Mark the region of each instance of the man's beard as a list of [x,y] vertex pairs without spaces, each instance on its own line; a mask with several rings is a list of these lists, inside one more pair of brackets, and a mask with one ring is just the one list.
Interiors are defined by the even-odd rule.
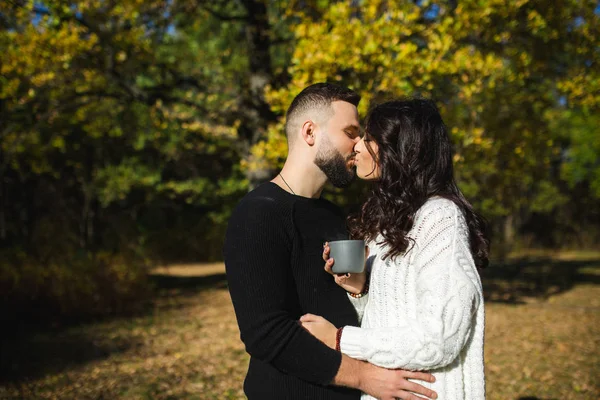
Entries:
[[319,149],[315,158],[314,163],[322,170],[329,180],[335,187],[344,188],[350,185],[356,176],[356,167],[348,168],[348,161],[354,157],[354,153],[345,159],[341,153],[335,149],[333,147],[329,141],[323,143],[323,146]]

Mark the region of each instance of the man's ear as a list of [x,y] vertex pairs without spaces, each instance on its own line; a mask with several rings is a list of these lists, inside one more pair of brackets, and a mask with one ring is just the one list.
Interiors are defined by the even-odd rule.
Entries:
[[313,146],[315,143],[315,133],[317,128],[315,123],[311,120],[306,120],[302,126],[301,134],[303,139],[309,146]]

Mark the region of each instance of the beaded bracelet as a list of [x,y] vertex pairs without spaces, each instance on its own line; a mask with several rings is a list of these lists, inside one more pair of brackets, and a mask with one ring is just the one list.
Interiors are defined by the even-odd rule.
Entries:
[[341,338],[343,327],[339,327],[336,333],[336,341],[335,350],[337,351],[341,351],[340,346],[341,342]]
[[365,283],[364,289],[359,293],[356,294],[349,292],[348,291],[348,295],[354,298],[358,299],[368,294],[369,290],[369,280],[367,279]]

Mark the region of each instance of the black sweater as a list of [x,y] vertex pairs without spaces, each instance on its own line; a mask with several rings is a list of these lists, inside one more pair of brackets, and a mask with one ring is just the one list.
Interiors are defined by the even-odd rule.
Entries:
[[356,390],[328,385],[337,373],[341,362],[341,354],[329,348],[301,327],[298,320],[305,313],[321,315],[338,327],[348,325],[358,326],[357,316],[345,293],[323,269],[322,248],[324,242],[346,238],[345,221],[339,209],[328,201],[292,195],[273,183],[266,183],[246,195],[235,209],[230,219],[224,246],[224,256],[229,287],[242,339],[251,358],[244,386],[245,395],[251,400],[257,399],[359,399],[360,393]]

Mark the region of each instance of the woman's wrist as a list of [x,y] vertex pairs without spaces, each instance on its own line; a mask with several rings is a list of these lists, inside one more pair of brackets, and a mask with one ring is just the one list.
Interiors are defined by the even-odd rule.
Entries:
[[363,285],[362,283],[361,289],[355,291],[347,290],[346,289],[347,292],[351,297],[358,298],[362,297],[368,293],[369,289],[369,275],[368,271],[366,271],[362,273],[362,274],[364,278]]
[[360,298],[368,294],[369,290],[369,284],[368,280],[366,280],[362,290],[357,293],[352,293],[354,292],[347,291],[348,295],[354,298]]
[[357,295],[363,292],[365,287],[365,283],[363,283],[363,285],[359,288],[358,286],[352,287],[348,287],[348,285],[345,289],[348,294],[353,295]]

